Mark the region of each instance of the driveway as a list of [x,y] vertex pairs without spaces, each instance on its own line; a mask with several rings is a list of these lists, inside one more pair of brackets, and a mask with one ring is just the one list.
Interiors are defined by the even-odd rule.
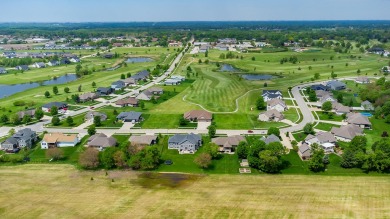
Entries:
[[197,129],[198,130],[209,130],[207,129],[211,124],[211,122],[199,122],[198,120]]
[[84,129],[93,124],[93,121],[89,120],[87,120],[87,121],[83,123],[77,127],[73,128],[74,129]]
[[135,123],[129,122],[124,122],[123,126],[119,129],[122,130],[129,130],[134,127]]

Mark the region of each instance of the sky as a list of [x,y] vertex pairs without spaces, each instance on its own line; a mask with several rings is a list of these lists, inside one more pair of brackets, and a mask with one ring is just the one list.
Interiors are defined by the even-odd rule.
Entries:
[[147,0],[146,0],[0,0],[0,22],[121,22],[146,21],[247,21],[310,20],[390,20],[390,0]]

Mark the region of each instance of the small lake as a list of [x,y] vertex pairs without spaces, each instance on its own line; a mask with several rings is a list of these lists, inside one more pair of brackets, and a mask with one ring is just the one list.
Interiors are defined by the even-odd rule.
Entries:
[[76,74],[69,74],[67,75],[61,76],[53,79],[40,82],[27,83],[10,85],[4,85],[0,84],[0,99],[23,91],[41,86],[50,85],[65,84],[65,83],[77,80],[77,78]]
[[148,62],[152,62],[153,60],[152,58],[144,57],[133,57],[129,58],[125,61],[128,63],[141,63]]
[[240,70],[233,67],[232,65],[228,64],[223,64],[220,69],[220,71],[225,72],[240,72]]
[[246,80],[254,81],[261,80],[270,80],[275,77],[274,76],[265,74],[243,74],[240,76]]

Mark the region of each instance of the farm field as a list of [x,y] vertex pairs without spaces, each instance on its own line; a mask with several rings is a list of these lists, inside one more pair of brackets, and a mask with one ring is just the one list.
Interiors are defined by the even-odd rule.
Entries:
[[[69,165],[42,165],[4,166],[0,169],[1,193],[0,200],[2,204],[0,208],[0,216],[4,218],[18,218],[22,217],[35,218],[50,217],[73,218],[101,218],[114,217],[159,218],[163,217],[178,218],[198,218],[203,217],[214,218],[259,217],[277,218],[390,218],[390,211],[388,207],[390,203],[390,181],[388,177],[366,176],[351,177],[347,176],[265,175],[187,175],[186,179],[177,184],[171,184],[163,180],[144,178],[138,173],[130,171],[109,171],[106,177],[106,171],[80,171]],[[183,205],[192,207],[182,209]],[[53,204],[60,207],[53,208]]]

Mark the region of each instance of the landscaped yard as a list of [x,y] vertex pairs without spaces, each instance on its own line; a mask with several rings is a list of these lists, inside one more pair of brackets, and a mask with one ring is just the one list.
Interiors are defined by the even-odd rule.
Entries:
[[333,128],[331,127],[341,127],[338,125],[327,123],[320,123],[322,122],[318,123],[318,125],[317,125],[313,128],[325,131],[329,131]]

